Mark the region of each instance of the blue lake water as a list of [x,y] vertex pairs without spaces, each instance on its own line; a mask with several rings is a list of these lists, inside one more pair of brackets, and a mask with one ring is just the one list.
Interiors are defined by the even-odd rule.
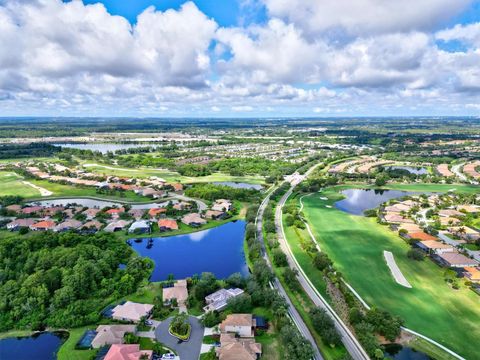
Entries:
[[228,186],[234,188],[245,189],[249,189],[262,190],[263,188],[263,186],[258,184],[254,184],[239,182],[213,182],[213,184],[218,185]]
[[390,166],[386,168],[389,169],[396,169],[405,170],[411,173],[411,174],[420,175],[428,174],[428,170],[426,168],[420,167],[402,166]]
[[66,337],[66,333],[58,333],[42,332],[29,337],[9,338],[0,340],[0,359],[5,360],[54,360],[57,358],[56,354]]
[[431,360],[433,359],[424,353],[420,352],[408,347],[404,347],[400,345],[394,344],[390,344],[385,346],[385,357],[389,359],[400,360]]
[[155,267],[151,277],[151,281],[159,281],[167,279],[169,274],[173,274],[177,280],[204,272],[213,272],[217,278],[225,278],[234,273],[239,272],[245,275],[248,273],[243,246],[245,227],[245,221],[234,221],[218,227],[189,234],[166,237],[156,238],[150,243],[147,239],[131,241],[133,249],[142,256],[151,258],[155,263]]
[[336,208],[345,212],[355,215],[363,215],[365,210],[377,208],[381,204],[391,199],[400,198],[409,195],[413,195],[417,193],[411,192],[395,190],[369,189],[349,189],[341,192],[346,198],[337,202],[334,204]]
[[56,144],[51,144],[58,147],[77,149],[82,150],[88,150],[100,152],[105,155],[108,151],[113,152],[120,150],[124,150],[132,148],[145,147],[153,146],[155,145],[137,144],[128,144],[106,143],[60,143]]

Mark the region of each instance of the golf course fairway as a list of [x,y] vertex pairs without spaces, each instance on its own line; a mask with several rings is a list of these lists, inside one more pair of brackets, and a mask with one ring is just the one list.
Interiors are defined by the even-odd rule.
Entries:
[[[395,233],[386,226],[378,224],[374,218],[350,215],[335,208],[334,203],[344,197],[338,191],[347,187],[337,187],[303,197],[303,212],[322,251],[325,251],[334,262],[335,267],[343,274],[345,279],[370,306],[377,306],[403,318],[406,327],[429,337],[468,359],[478,359],[479,354],[480,324],[480,297],[465,286],[460,279],[460,290],[454,290],[445,283],[443,276],[444,270],[427,258],[423,261],[410,260],[406,254],[410,247]],[[401,271],[412,286],[411,290],[396,283],[384,259],[383,250],[392,252]],[[323,275],[306,263],[310,260],[298,252],[304,251],[298,246],[292,250],[300,263],[311,279]],[[292,242],[296,240],[291,237],[294,232],[287,231],[288,242]],[[300,205],[298,196],[294,201]],[[419,190],[411,188],[407,190]]]

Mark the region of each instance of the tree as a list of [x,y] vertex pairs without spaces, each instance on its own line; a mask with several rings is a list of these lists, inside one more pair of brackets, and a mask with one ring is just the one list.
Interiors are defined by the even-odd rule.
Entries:
[[218,290],[219,286],[216,278],[214,274],[208,272],[204,272],[194,288],[195,298],[200,301],[203,301],[206,296]]
[[329,257],[325,253],[321,252],[317,252],[314,257],[313,259],[313,263],[315,267],[321,271],[322,271],[329,267],[333,264]]
[[281,267],[287,266],[288,264],[287,257],[285,253],[280,249],[275,249],[273,252],[273,262],[274,262],[276,266]]
[[299,291],[300,289],[300,284],[297,278],[299,272],[295,269],[291,269],[290,267],[286,267],[284,271],[283,275],[285,282],[289,288],[293,290],[294,291]]
[[294,225],[295,219],[291,214],[287,214],[285,218],[285,224],[290,227]]
[[251,312],[252,308],[252,303],[250,295],[246,294],[241,294],[241,295],[228,299],[227,304],[228,308],[234,313],[246,313]]
[[384,175],[380,175],[376,177],[375,182],[375,186],[380,187],[385,186],[389,178]]
[[245,279],[241,274],[237,272],[229,276],[225,281],[229,286],[239,288],[244,288],[246,284],[246,280]]
[[210,311],[206,313],[205,313],[201,320],[201,323],[206,327],[212,328],[213,327],[217,325],[221,322],[221,318],[218,312],[216,311]]
[[189,332],[190,324],[188,320],[188,315],[185,313],[180,313],[176,315],[175,315],[170,324],[170,329],[175,333],[179,335],[185,335]]
[[414,260],[420,261],[424,260],[425,256],[425,254],[422,250],[414,248],[408,250],[407,254],[408,258],[410,258]]
[[318,307],[311,310],[310,313],[313,325],[324,341],[332,346],[340,345],[341,341],[341,337],[336,329],[333,321],[324,309]]
[[287,325],[281,328],[280,335],[281,339],[284,345],[286,350],[283,354],[283,358],[287,360],[309,360],[313,358],[314,354],[313,349],[310,343],[304,338],[300,334],[292,325]]
[[274,276],[264,259],[259,259],[254,263],[253,268],[253,275],[257,282],[262,286],[266,286],[269,282],[273,280]]

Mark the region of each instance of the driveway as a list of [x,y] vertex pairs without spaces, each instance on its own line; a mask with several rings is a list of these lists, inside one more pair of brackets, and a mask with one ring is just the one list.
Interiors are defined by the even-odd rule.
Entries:
[[182,342],[169,334],[168,328],[172,318],[167,319],[163,321],[156,327],[155,336],[157,340],[175,351],[179,356],[181,360],[198,360],[200,353],[202,342],[203,342],[204,328],[201,324],[198,319],[192,316],[189,316],[189,321],[192,327],[191,335],[189,340],[185,342]]

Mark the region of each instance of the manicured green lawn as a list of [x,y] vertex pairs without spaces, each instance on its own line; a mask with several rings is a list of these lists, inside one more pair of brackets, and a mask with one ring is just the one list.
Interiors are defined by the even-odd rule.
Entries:
[[[74,196],[83,197],[94,197],[107,199],[112,200],[126,201],[135,202],[148,202],[152,200],[148,198],[138,195],[131,191],[124,192],[125,197],[117,196],[111,196],[104,194],[97,194],[95,187],[80,187],[50,182],[43,180],[28,180],[32,183],[48,190],[54,194],[50,197],[76,197]],[[38,191],[34,196],[23,196],[29,198],[40,198]],[[41,199],[48,199],[48,197],[45,197]]]
[[89,360],[96,354],[97,350],[78,350],[74,348],[76,344],[87,329],[94,329],[98,326],[92,325],[68,330],[69,332],[69,338],[65,342],[60,348],[57,355],[57,360]]
[[[304,198],[304,213],[321,247],[333,260],[337,268],[367,303],[387,310],[403,318],[407,327],[430,337],[470,360],[478,355],[477,346],[480,335],[480,297],[462,285],[460,290],[453,290],[444,282],[442,269],[428,259],[422,262],[411,260],[406,257],[409,246],[399,237],[385,226],[378,224],[375,219],[350,215],[334,208],[327,208],[326,204],[331,206],[342,197],[334,188]],[[383,258],[384,249],[392,252],[399,267],[413,288],[404,288],[395,282]],[[414,185],[409,187],[395,187],[407,190],[441,191],[442,186]],[[306,271],[314,281],[320,275],[309,267]],[[329,197],[327,201],[321,200],[320,197]],[[470,186],[461,188],[470,191]]]
[[28,197],[40,197],[40,192],[32,187],[28,185],[22,183],[23,178],[15,173],[11,172],[0,171],[0,196],[5,196],[10,195]]
[[113,175],[125,177],[147,178],[151,176],[156,176],[164,179],[170,182],[193,183],[218,182],[228,181],[239,182],[243,182],[255,184],[264,184],[264,177],[258,175],[256,176],[233,176],[222,173],[215,173],[207,176],[191,177],[183,176],[176,172],[165,169],[139,168],[127,169],[121,167],[107,165],[95,164],[95,166],[89,166],[85,168],[89,171],[100,174]]

